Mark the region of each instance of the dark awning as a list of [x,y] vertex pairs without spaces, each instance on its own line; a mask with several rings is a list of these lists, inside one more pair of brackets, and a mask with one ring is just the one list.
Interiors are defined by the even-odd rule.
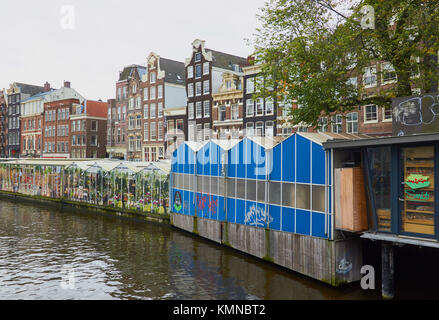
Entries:
[[325,149],[355,148],[366,147],[382,146],[400,144],[405,144],[426,142],[430,142],[439,141],[439,133],[429,133],[427,134],[422,134],[403,136],[382,137],[376,138],[371,138],[351,140],[338,140],[336,139],[327,141],[322,144]]

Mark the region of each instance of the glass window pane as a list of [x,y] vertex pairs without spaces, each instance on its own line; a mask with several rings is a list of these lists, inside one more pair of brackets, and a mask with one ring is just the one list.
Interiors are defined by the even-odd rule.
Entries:
[[256,181],[254,180],[247,180],[247,193],[246,198],[247,200],[256,201]]
[[235,179],[233,178],[229,178],[227,181],[227,196],[230,197],[234,198],[235,196]]
[[367,149],[369,165],[372,197],[374,197],[375,210],[377,215],[377,229],[381,231],[390,231],[391,225],[391,189],[391,156],[390,158],[391,151],[391,147],[380,147],[378,148],[369,148]]
[[237,195],[236,197],[241,199],[245,199],[245,180],[243,179],[236,179],[237,181],[236,189]]
[[295,207],[295,184],[289,183],[283,183],[282,186],[282,202],[284,206]]
[[210,177],[208,176],[204,176],[203,183],[203,193],[210,193]]
[[212,177],[210,178],[211,180],[211,189],[210,193],[214,195],[218,195],[218,177]]
[[323,186],[318,186],[314,185],[313,187],[312,185],[312,210],[315,211],[325,212],[325,187]]
[[197,191],[200,193],[204,192],[203,191],[203,176],[197,176]]
[[278,182],[270,182],[269,189],[269,203],[272,204],[280,205],[280,194],[281,196],[280,183]]
[[296,193],[297,197],[296,208],[308,210],[310,209],[310,185],[308,185],[296,184]]
[[258,202],[265,202],[265,186],[266,182],[264,181],[258,181],[257,184],[258,188],[257,189],[258,198],[257,199]]

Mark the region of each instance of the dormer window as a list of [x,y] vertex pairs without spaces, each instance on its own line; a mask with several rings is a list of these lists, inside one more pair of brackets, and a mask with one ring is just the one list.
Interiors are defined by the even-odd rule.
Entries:
[[226,83],[226,89],[231,89],[231,80],[227,80]]
[[132,92],[134,95],[137,91],[137,86],[135,83],[132,87]]
[[233,64],[232,66],[234,71],[237,72],[241,72],[241,66],[237,64]]

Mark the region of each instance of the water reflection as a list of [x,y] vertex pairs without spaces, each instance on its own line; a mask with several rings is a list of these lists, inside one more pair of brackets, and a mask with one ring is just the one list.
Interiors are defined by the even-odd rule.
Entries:
[[324,285],[319,282],[278,268],[171,228],[167,226],[129,221],[113,217],[91,213],[23,204],[0,200],[0,299],[364,299],[377,298],[376,292],[366,292],[359,289],[358,285],[337,289]]

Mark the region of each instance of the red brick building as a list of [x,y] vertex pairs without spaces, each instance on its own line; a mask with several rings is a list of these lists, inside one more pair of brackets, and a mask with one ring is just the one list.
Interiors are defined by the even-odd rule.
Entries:
[[44,104],[43,127],[43,149],[42,158],[70,158],[70,143],[71,139],[70,116],[72,112],[73,106],[80,103],[80,99],[65,99],[52,102],[48,102]]
[[[147,68],[145,76],[140,83],[142,94],[142,126],[143,130],[142,151],[142,161],[155,161],[166,158],[166,133],[181,135],[174,132],[177,127],[185,131],[185,115],[174,109],[180,109],[186,105],[185,70],[184,63],[160,57],[158,54],[151,52],[147,59]],[[169,124],[169,130],[165,127]],[[174,137],[168,137],[173,141]]]
[[71,139],[70,140],[70,158],[106,158],[107,127],[108,102],[86,100],[80,104],[73,104],[70,116]]

